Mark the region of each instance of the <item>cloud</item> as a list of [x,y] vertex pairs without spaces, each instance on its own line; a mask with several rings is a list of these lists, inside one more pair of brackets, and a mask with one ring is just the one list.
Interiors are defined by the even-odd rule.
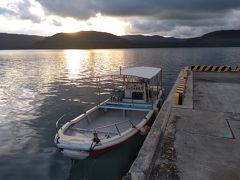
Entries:
[[46,0],[35,0],[38,2],[43,6],[46,12],[48,12],[48,14],[51,14],[60,16],[65,17],[72,17],[82,19],[88,19],[91,17],[95,16],[99,10],[98,9],[96,6],[97,2],[93,2],[92,0],[70,0],[66,1],[50,0],[52,1]]
[[146,0],[148,1],[140,0],[70,0],[66,1],[54,0],[35,0],[40,3],[48,14],[50,14],[65,17],[73,17],[82,20],[86,20],[96,16],[97,13],[101,13],[104,16],[108,16],[124,19],[132,25],[125,31],[134,34],[160,34],[168,36],[172,36],[173,35],[179,37],[194,36],[203,34],[212,30],[226,29],[231,28],[236,29],[238,23],[229,23],[229,19],[235,19],[232,11],[240,11],[240,0],[198,0]]
[[104,15],[115,16],[150,16],[157,17],[163,19],[174,19],[206,17],[204,15],[208,16],[212,14],[213,15],[217,13],[220,14],[232,9],[240,8],[240,0],[213,0],[209,1],[197,0],[158,0],[150,0],[146,1],[140,0],[80,0],[70,0],[66,1],[54,0],[36,0],[50,13],[65,17],[68,16],[83,19],[87,19],[94,16],[99,12]]
[[52,20],[51,23],[52,25],[57,26],[62,26],[63,25],[62,22],[61,22],[57,20]]
[[31,11],[31,7],[33,6],[29,0],[25,0],[23,1],[18,3],[17,5],[18,11],[18,15],[20,19],[26,20],[30,20],[35,23],[40,23],[41,21],[41,17]]
[[8,2],[4,2],[3,0],[2,8],[0,5],[0,15],[2,15],[11,19],[29,20],[33,22],[34,23],[40,23],[41,21],[44,17],[44,13],[42,9],[42,6],[34,0],[12,0]]
[[222,17],[215,16],[204,19],[205,18],[200,18],[196,20],[194,18],[192,19],[165,19],[145,18],[141,19],[137,18],[132,18],[130,21],[131,26],[127,31],[131,34],[157,34],[165,36],[172,36],[180,38],[193,37],[200,36],[206,33],[218,30],[231,29],[240,29],[239,18],[240,20],[240,10],[235,10],[228,13],[227,13]]
[[17,14],[13,11],[9,9],[2,7],[0,7],[0,15],[15,15]]
[[[111,29],[112,24],[104,20],[103,19],[104,29],[97,24],[102,19],[96,15],[99,14],[106,18],[114,18],[118,22],[124,22],[129,25],[122,26],[125,28],[122,32],[126,32],[128,34],[157,34],[166,36],[185,37],[189,37],[198,36],[211,31],[223,29],[239,29],[240,25],[239,21],[240,17],[240,0],[157,0],[66,0],[12,0],[11,8],[9,7],[1,7],[1,1],[0,4],[0,15],[7,17],[14,17],[20,20],[29,20],[34,24],[43,24],[45,23],[51,26],[51,32],[53,28],[56,32],[62,28],[72,28],[71,24],[74,25],[73,30],[77,24],[81,23],[78,29],[82,29],[86,30],[93,27],[91,30],[96,30],[103,31],[106,29]],[[7,2],[11,1],[9,0],[2,0]],[[96,22],[91,20],[96,18]],[[76,20],[76,24],[72,22]]]

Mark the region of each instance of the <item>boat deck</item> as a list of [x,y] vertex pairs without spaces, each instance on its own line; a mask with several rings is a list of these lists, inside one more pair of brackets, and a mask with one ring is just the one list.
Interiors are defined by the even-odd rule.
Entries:
[[100,139],[109,138],[114,136],[119,135],[123,132],[132,127],[132,125],[136,125],[142,121],[146,116],[148,112],[142,111],[133,111],[118,109],[107,109],[107,112],[105,109],[99,108],[97,111],[92,114],[89,115],[85,118],[80,121],[80,122],[73,125],[65,132],[66,135],[75,136],[80,136],[83,134],[88,137],[92,139],[94,130],[96,130]]

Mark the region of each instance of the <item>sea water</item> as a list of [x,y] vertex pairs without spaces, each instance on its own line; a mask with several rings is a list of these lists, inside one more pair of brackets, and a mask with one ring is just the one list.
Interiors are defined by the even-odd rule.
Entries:
[[[169,92],[180,70],[185,66],[198,65],[227,65],[234,66],[240,64],[240,48],[164,48],[160,49],[124,49],[102,50],[8,50],[0,51],[0,179],[7,180],[14,180],[18,179],[31,180],[38,180],[85,179],[118,179],[125,174],[136,156],[143,140],[140,136],[137,140],[123,146],[95,159],[88,159],[81,161],[72,161],[61,154],[56,148],[53,141],[55,134],[55,124],[58,118],[65,114],[66,118],[71,119],[97,104],[99,100],[97,96],[97,78],[87,79],[86,78],[106,75],[112,72],[119,70],[119,67],[146,66],[160,67],[163,71],[163,82],[165,90],[165,95]],[[109,92],[110,80],[102,77],[101,92],[106,97]]]

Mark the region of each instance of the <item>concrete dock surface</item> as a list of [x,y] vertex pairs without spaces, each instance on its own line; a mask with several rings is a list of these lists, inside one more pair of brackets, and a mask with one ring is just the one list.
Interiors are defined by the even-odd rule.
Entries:
[[149,179],[153,180],[158,179],[213,180],[240,179],[240,73],[236,72],[197,72],[189,71],[182,105],[175,105],[173,99],[177,84],[181,76],[181,72],[173,88],[165,102],[154,124],[128,174],[125,179]]

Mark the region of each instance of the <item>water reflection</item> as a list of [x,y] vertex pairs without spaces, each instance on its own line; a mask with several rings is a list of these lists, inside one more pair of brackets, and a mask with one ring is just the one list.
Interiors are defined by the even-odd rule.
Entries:
[[[74,117],[92,107],[98,100],[95,93],[97,84],[96,79],[86,80],[82,80],[82,78],[104,75],[108,74],[119,69],[119,66],[140,66],[144,65],[149,66],[162,67],[164,72],[164,84],[167,91],[170,89],[180,69],[185,66],[189,66],[193,64],[220,65],[236,65],[240,56],[239,48],[206,48],[202,49],[195,48],[191,49],[129,49],[125,50],[121,49],[117,50],[39,50],[17,51],[0,51],[0,140],[1,144],[0,153],[0,179],[65,179],[69,176],[75,180],[75,173],[80,169],[73,167],[70,176],[69,172],[71,167],[69,159],[65,158],[55,150],[53,140],[55,133],[55,122],[61,115],[66,114],[69,119]],[[103,78],[101,93],[109,92],[110,79]]]
[[124,51],[118,50],[68,50],[64,50],[64,54],[66,62],[66,69],[67,67],[69,73],[68,74],[70,77],[75,79],[80,78],[97,76],[104,75],[108,74],[119,69],[120,66],[126,66],[126,64],[124,64],[124,55],[125,55]]
[[84,67],[87,61],[87,58],[86,51],[78,50],[64,50],[64,54],[66,62],[66,67],[68,71],[68,75],[69,79],[77,79],[81,73],[84,73]]
[[143,144],[144,136],[138,135],[127,143],[122,144],[116,148],[110,151],[109,152],[97,157],[96,159],[90,158],[88,158],[84,160],[78,161],[80,160],[75,160],[73,161],[73,165],[71,168],[70,175],[68,179],[71,180],[86,180],[84,179],[93,180],[99,179],[110,180],[116,180],[121,179],[122,175],[123,177],[131,166],[131,162],[135,159],[138,152],[139,147]]

